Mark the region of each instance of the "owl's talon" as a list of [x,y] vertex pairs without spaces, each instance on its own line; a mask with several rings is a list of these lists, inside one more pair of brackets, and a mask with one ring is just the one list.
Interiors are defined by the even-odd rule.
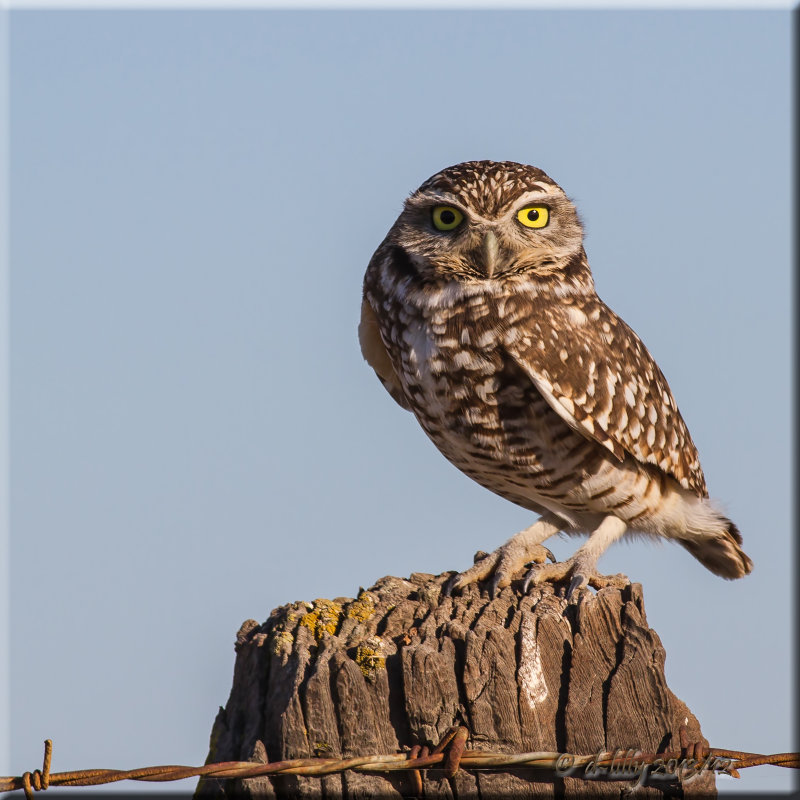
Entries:
[[573,557],[563,562],[558,562],[551,564],[536,564],[526,574],[523,586],[523,592],[527,593],[530,587],[540,585],[546,582],[557,584],[570,581],[563,595],[567,601],[577,596],[581,589],[589,586],[597,590],[609,587],[624,588],[630,585],[630,580],[624,575],[603,575],[597,572],[593,561],[585,556]]
[[531,564],[538,565],[544,564],[548,558],[555,562],[555,557],[552,552],[541,544],[543,540],[556,533],[560,528],[561,521],[554,515],[544,515],[531,526],[518,533],[493,552],[488,554],[478,551],[475,555],[476,562],[468,569],[451,577],[445,584],[442,591],[444,596],[449,596],[455,591],[474,583],[489,581],[486,589],[493,600],[500,591],[510,585],[515,574],[524,567]]
[[455,586],[461,574],[456,572],[451,576],[445,584],[442,590],[442,596],[446,597],[450,597]]
[[465,571],[454,575],[448,581],[445,585],[442,593],[446,596],[451,596],[454,591],[462,589],[471,583],[476,583],[486,578],[495,571],[495,568],[499,561],[499,551],[487,555],[482,559],[476,562],[472,567]]
[[570,584],[565,594],[565,598],[568,602],[575,592],[587,586],[589,581],[585,575],[576,572],[573,576]]
[[489,584],[488,590],[490,599],[494,600],[499,592],[500,589],[499,584],[501,580],[502,576],[496,572],[492,578]]
[[554,582],[558,582],[564,579],[569,573],[571,565],[569,561],[565,562],[557,562],[550,564],[535,564],[530,568],[526,574],[523,585],[523,592],[526,594],[531,586],[536,586],[548,581]]

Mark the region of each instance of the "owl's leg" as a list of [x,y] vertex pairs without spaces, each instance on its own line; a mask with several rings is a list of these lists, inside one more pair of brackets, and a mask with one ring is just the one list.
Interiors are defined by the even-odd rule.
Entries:
[[556,515],[548,513],[544,515],[531,526],[518,533],[496,550],[479,561],[474,566],[450,579],[444,588],[444,593],[447,597],[454,590],[459,590],[470,584],[483,580],[493,574],[489,588],[490,596],[494,597],[499,590],[509,585],[514,574],[526,564],[532,562],[543,563],[548,556],[555,561],[549,550],[540,544],[560,530],[563,523]]
[[571,582],[566,594],[568,600],[574,592],[587,585],[597,589],[613,586],[623,588],[630,583],[626,576],[620,574],[609,576],[599,574],[596,569],[597,560],[613,542],[619,539],[625,532],[627,527],[624,521],[610,514],[604,518],[585,544],[580,547],[570,559],[553,564],[533,566],[526,576],[523,590],[526,591],[530,585],[538,585],[547,581],[561,581],[572,575]]

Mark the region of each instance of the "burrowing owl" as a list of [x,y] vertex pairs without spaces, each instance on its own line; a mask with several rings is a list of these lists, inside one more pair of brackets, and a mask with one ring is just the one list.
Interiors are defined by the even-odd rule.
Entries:
[[[571,578],[567,595],[588,583],[596,588],[627,582],[624,576],[601,576],[595,562],[611,543],[630,532],[676,540],[712,572],[727,579],[741,578],[753,569],[736,526],[711,503],[695,447],[664,376],[639,338],[597,295],[583,245],[583,231],[575,209],[561,188],[540,169],[511,162],[480,161],[457,164],[436,174],[414,192],[367,267],[359,333],[363,355],[394,399],[413,413],[445,458],[484,487],[542,516],[539,520],[451,581],[449,590],[492,576],[491,594],[508,585],[514,573],[533,561],[524,584]],[[591,535],[568,561],[545,565],[543,541],[557,532]]]

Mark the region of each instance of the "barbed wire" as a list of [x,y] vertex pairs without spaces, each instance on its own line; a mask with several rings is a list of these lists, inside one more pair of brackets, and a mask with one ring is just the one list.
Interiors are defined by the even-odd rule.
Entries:
[[[390,772],[410,770],[420,793],[422,788],[419,770],[441,765],[446,777],[452,777],[459,768],[471,770],[491,770],[522,767],[590,780],[630,780],[639,776],[644,768],[663,767],[665,776],[690,777],[704,771],[723,772],[738,778],[740,769],[763,765],[800,769],[800,752],[766,755],[687,744],[685,726],[681,726],[681,750],[677,752],[643,753],[633,749],[587,755],[552,752],[533,752],[512,754],[464,749],[468,736],[467,728],[460,726],[451,728],[432,752],[426,747],[416,746],[406,753],[371,755],[348,758],[306,758],[267,763],[233,761],[210,764],[199,767],[168,765],[148,767],[130,770],[96,769],[51,773],[52,740],[46,740],[43,767],[16,777],[0,777],[0,793],[23,789],[27,799],[33,798],[34,792],[56,786],[92,786],[127,780],[154,782],[166,782],[198,777],[225,779],[294,775],[316,777],[352,770],[360,772]],[[587,775],[589,764],[594,774]],[[583,767],[584,774],[577,773]]]

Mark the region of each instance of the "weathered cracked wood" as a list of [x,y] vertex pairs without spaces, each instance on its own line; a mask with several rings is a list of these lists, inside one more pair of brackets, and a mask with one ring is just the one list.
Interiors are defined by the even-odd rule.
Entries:
[[[416,744],[434,746],[453,724],[463,724],[471,731],[467,748],[510,753],[553,751],[581,754],[632,748],[647,752],[679,749],[679,726],[686,720],[691,740],[704,742],[697,719],[667,687],[664,675],[665,652],[656,633],[647,626],[640,585],[584,593],[570,605],[548,585],[522,596],[518,580],[492,601],[474,585],[455,597],[443,597],[440,592],[449,575],[414,574],[407,580],[387,576],[357,597],[289,604],[274,611],[263,625],[249,619],[237,635],[237,655],[231,696],[213,725],[208,763],[232,760],[264,762],[317,756],[342,757],[398,752]],[[445,780],[441,768],[423,771],[425,798],[556,797],[622,797],[632,789],[632,781],[591,781],[522,769],[501,772],[460,770],[453,779]],[[352,771],[318,778],[295,776],[200,782],[196,796],[347,798],[414,796],[409,773],[367,774]],[[707,772],[684,783],[652,779],[636,796],[707,796],[714,793],[714,774]]]

